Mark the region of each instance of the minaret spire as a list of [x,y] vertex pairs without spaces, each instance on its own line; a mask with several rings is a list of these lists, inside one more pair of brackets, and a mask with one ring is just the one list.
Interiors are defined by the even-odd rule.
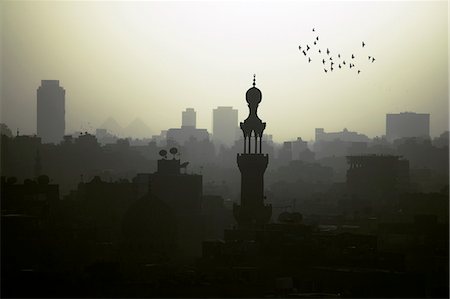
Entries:
[[[246,96],[246,100],[248,104],[249,110],[249,116],[244,121],[240,123],[240,128],[242,129],[244,137],[244,153],[251,153],[251,139],[254,138],[255,143],[254,154],[262,154],[262,148],[261,144],[262,140],[263,132],[267,124],[258,117],[257,112],[258,106],[262,99],[262,94],[260,90],[255,87],[256,83],[256,74],[254,74],[253,81],[253,86],[247,91]],[[258,138],[260,143],[259,148],[259,153],[258,150]],[[247,140],[248,142],[248,149],[247,146]]]
[[[234,215],[240,227],[247,227],[262,226],[270,221],[272,209],[271,205],[264,204],[264,173],[268,165],[269,156],[262,153],[262,138],[266,125],[257,115],[257,110],[262,98],[262,92],[256,87],[256,76],[254,73],[253,80],[253,86],[246,93],[246,99],[249,109],[249,116],[240,124],[244,137],[244,153],[237,154],[237,161],[239,169],[241,173],[241,200],[240,205],[235,204],[233,208]],[[251,143],[252,139],[254,140],[254,148],[252,153]]]

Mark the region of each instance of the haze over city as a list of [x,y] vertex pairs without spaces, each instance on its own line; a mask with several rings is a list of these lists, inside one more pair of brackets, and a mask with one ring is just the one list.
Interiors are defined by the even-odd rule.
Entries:
[[[448,128],[448,1],[380,2],[307,2],[70,2],[6,2],[1,3],[2,34],[1,103],[1,120],[14,131],[18,128],[24,134],[36,134],[36,90],[43,79],[57,79],[66,90],[66,133],[77,131],[93,131],[111,116],[124,127],[138,117],[151,129],[147,137],[166,129],[181,126],[181,110],[192,106],[197,112],[197,127],[212,130],[212,110],[218,106],[232,106],[239,111],[239,120],[243,119],[248,111],[242,92],[251,82],[253,73],[257,73],[257,85],[264,90],[263,104],[258,112],[269,124],[267,131],[277,142],[302,136],[304,140],[314,139],[314,128],[322,127],[329,131],[341,131],[344,127],[373,137],[385,134],[385,114],[407,111],[430,114],[430,136],[437,136]],[[349,72],[324,73],[323,68],[315,62],[307,63],[297,46],[312,42],[317,34],[324,46],[347,55],[354,53],[358,58],[372,55],[378,59],[373,63],[361,62],[361,73]],[[361,40],[367,44],[361,49]]]
[[208,1],[188,2],[138,1],[1,1],[0,198],[1,237],[0,298],[449,298],[449,144],[448,1],[410,1]]

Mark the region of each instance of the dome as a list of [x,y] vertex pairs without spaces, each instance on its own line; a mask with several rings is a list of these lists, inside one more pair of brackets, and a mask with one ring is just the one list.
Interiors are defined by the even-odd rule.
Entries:
[[260,103],[262,98],[262,94],[260,90],[258,88],[254,87],[251,87],[246,93],[246,100],[250,105],[254,104],[258,104]]

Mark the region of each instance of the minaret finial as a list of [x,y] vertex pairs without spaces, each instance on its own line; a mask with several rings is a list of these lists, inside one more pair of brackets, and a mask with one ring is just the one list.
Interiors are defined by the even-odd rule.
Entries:
[[253,83],[253,87],[255,87],[256,83],[256,74],[254,74]]

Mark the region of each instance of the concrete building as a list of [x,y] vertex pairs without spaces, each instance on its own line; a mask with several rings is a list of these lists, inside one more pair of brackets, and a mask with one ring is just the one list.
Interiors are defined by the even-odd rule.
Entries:
[[219,107],[213,110],[213,140],[216,145],[224,145],[230,148],[238,138],[236,134],[238,126],[238,110],[231,107]]
[[368,194],[373,195],[404,191],[409,187],[409,161],[403,159],[399,156],[387,155],[358,155],[356,156],[347,156],[347,160],[349,167],[347,171],[347,187],[350,194]]
[[196,111],[192,108],[186,108],[186,110],[182,112],[182,127],[187,126],[196,128]]
[[355,132],[349,131],[345,128],[340,132],[325,132],[323,128],[316,128],[315,131],[315,140],[316,142],[321,141],[332,141],[339,140],[349,142],[369,142],[370,140],[366,135]]
[[192,127],[184,126],[186,127],[178,128],[172,128],[167,131],[167,138],[168,142],[170,141],[174,141],[179,145],[183,145],[188,141],[192,139],[199,141],[209,140],[209,134],[207,130],[205,129],[199,129]]
[[144,173],[138,174],[133,181],[137,186],[138,198],[148,193],[155,197],[169,207],[176,219],[176,223],[178,235],[178,244],[179,248],[185,255],[193,257],[201,255],[201,243],[203,236],[203,219],[202,212],[203,180],[201,175],[185,173],[188,162],[182,163],[176,156],[177,151],[172,148],[169,152],[165,151],[160,151],[161,158],[157,162],[157,172],[150,174]]
[[411,137],[420,137],[429,138],[430,134],[430,114],[422,113],[405,112],[397,114],[386,114],[386,136],[387,140],[391,142],[396,139]]
[[182,146],[188,141],[193,140],[202,141],[209,140],[209,132],[205,129],[196,129],[196,114],[195,110],[191,108],[187,108],[186,111],[182,111],[182,123],[181,128],[171,128],[167,131],[166,135],[167,145],[175,143]]
[[42,143],[58,143],[62,140],[65,133],[65,89],[59,85],[59,80],[42,80],[41,85],[37,90],[37,135],[42,138]]

